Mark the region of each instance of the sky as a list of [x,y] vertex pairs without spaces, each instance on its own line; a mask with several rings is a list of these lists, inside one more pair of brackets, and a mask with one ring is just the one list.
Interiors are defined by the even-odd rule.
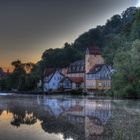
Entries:
[[54,48],[63,47],[63,44],[66,42],[72,43],[78,36],[88,30],[97,26],[97,25],[101,25],[105,24],[106,20],[115,14],[119,14],[127,8],[131,6],[140,6],[140,0],[0,0],[0,66],[4,68],[8,68],[11,62],[18,59],[22,60],[24,62],[36,62],[41,59],[41,55],[47,48]]

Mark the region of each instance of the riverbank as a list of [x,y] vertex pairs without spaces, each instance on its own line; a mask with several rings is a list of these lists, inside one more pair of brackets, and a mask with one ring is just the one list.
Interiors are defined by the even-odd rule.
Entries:
[[27,94],[31,95],[29,94],[34,95],[89,95],[87,93],[82,91],[83,90],[69,90],[65,91],[51,91],[47,92],[39,91],[0,91],[0,93],[7,93],[22,94]]
[[82,96],[91,96],[96,98],[96,97],[98,98],[99,97],[103,99],[106,98],[116,99],[120,100],[118,99],[131,100],[139,100],[140,98],[132,97],[127,96],[127,97],[114,96],[113,92],[111,91],[102,91],[88,92],[84,92],[81,90],[69,90],[67,91],[52,91],[48,92],[38,91],[0,91],[0,95],[3,94],[15,94],[30,95],[59,95],[57,96],[61,95],[59,96],[63,95],[67,95],[70,96],[68,95],[77,96],[75,95]]

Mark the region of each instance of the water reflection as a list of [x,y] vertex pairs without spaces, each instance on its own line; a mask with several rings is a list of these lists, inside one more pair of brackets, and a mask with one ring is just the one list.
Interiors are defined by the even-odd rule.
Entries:
[[86,99],[80,100],[82,99],[55,99],[51,99],[47,97],[44,97],[40,103],[40,98],[38,104],[45,106],[44,107],[45,112],[49,112],[47,116],[51,116],[47,119],[43,119],[42,126],[43,129],[47,132],[51,133],[55,132],[56,133],[63,133],[65,139],[71,136],[73,137],[71,138],[78,139],[83,139],[87,138],[91,135],[101,135],[103,131],[103,127],[111,115],[111,101],[94,101]]
[[[17,128],[21,126],[22,125],[33,125],[37,123],[37,121],[39,121],[41,127],[37,129],[43,128],[42,129],[46,132],[52,134],[61,134],[63,135],[63,139],[67,139],[70,138],[76,140],[88,139],[91,135],[100,135],[102,134],[104,130],[104,126],[109,118],[111,117],[111,101],[104,100],[98,100],[96,101],[88,99],[68,98],[53,97],[41,96],[35,96],[37,97],[32,96],[26,97],[28,96],[1,96],[0,99],[0,115],[1,115],[3,119],[0,118],[1,121],[4,121],[5,117],[6,119],[9,114],[11,114],[11,117],[7,120],[11,125],[16,127]],[[7,114],[5,113],[2,112],[7,112]]]
[[[37,139],[42,140],[48,139],[53,140],[62,140],[66,139],[71,140],[84,140],[97,139],[102,138],[100,139],[105,139],[105,137],[101,137],[106,135],[106,130],[108,123],[114,115],[114,108],[115,104],[120,104],[116,106],[120,109],[122,106],[121,104],[128,107],[128,103],[124,104],[120,101],[102,100],[84,99],[68,97],[40,96],[0,96],[0,130],[4,130],[9,132],[9,137],[7,134],[7,140],[11,140],[10,137],[13,136],[13,139],[16,140],[13,134],[14,133],[21,136],[23,139],[30,140],[32,139],[37,140]],[[1,131],[0,135],[0,139],[5,137]],[[112,137],[112,134],[107,134]],[[130,107],[132,105],[129,105],[129,109]],[[109,129],[109,127],[108,130],[113,131]]]

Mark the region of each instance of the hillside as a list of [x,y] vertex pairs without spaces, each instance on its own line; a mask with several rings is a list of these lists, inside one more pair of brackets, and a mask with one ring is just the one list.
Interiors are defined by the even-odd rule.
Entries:
[[139,11],[140,10],[135,7],[130,7],[120,15],[115,15],[108,20],[104,26],[98,26],[95,28],[91,29],[87,32],[86,32],[81,35],[71,44],[65,43],[63,48],[59,49],[48,49],[43,53],[42,58],[43,63],[45,63],[45,66],[52,67],[64,67],[68,65],[72,62],[83,57],[83,54],[85,50],[88,46],[95,46],[95,45],[101,48],[104,56],[107,62],[108,63],[113,64],[113,59],[116,52],[123,45],[125,45],[124,42],[129,44],[130,43],[134,40],[138,38],[140,38],[139,32],[137,29],[139,26]]

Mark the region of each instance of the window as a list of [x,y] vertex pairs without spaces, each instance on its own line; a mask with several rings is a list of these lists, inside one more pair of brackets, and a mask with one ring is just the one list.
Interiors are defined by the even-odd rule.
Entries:
[[102,84],[103,83],[98,83],[98,87],[99,85],[101,88]]
[[77,68],[77,72],[80,71],[80,67],[78,65]]
[[89,79],[91,79],[91,74],[88,74],[87,77]]
[[76,84],[76,88],[80,88],[80,85],[78,84]]
[[84,66],[82,66],[81,70],[84,71]]

